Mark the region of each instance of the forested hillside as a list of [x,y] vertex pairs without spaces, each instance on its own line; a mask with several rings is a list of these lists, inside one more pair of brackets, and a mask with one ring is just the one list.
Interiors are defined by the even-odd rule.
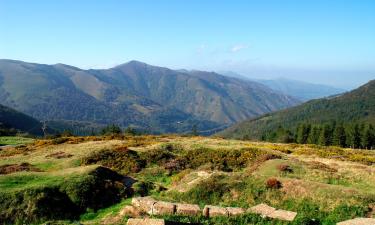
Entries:
[[36,135],[40,135],[43,133],[42,130],[42,124],[38,121],[31,117],[10,108],[0,105],[0,136],[9,135],[14,135],[19,132],[27,133]]
[[[107,70],[85,70],[62,64],[50,65],[38,64],[9,60],[0,60],[0,103],[16,109],[40,120],[57,121],[62,127],[66,127],[72,121],[78,121],[84,124],[96,124],[100,126],[114,123],[124,127],[133,126],[151,132],[190,132],[193,126],[197,126],[200,131],[208,133],[222,128],[239,121],[273,111],[292,106],[298,103],[296,99],[273,91],[263,85],[252,82],[245,82],[213,73],[193,71],[180,71],[148,65],[144,63],[132,61]],[[63,121],[69,121],[68,124],[62,125]]]
[[[370,126],[375,124],[375,80],[370,82],[346,94],[336,97],[313,100],[299,106],[273,113],[251,120],[240,123],[223,131],[220,135],[227,137],[245,139],[251,139],[286,142],[311,143],[326,145],[334,144],[342,146],[363,147],[371,147],[363,140],[372,136],[374,127]],[[345,135],[345,144],[343,141]],[[341,135],[341,142],[339,140]]]

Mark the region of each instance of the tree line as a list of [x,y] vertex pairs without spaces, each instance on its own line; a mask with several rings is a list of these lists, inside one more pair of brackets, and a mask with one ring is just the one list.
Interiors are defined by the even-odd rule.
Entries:
[[333,146],[368,149],[375,149],[375,130],[372,124],[364,123],[338,123],[333,121],[333,122],[322,124],[300,123],[295,130],[287,129],[280,125],[276,131],[267,132],[262,136],[262,140],[266,141],[288,143],[309,144],[313,144],[325,146]]

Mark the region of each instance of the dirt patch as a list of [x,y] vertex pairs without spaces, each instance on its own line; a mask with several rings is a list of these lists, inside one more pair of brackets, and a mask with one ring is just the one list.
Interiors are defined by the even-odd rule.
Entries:
[[53,153],[46,156],[46,158],[54,158],[56,159],[69,158],[73,156],[72,154],[67,153],[60,151],[59,152]]
[[39,169],[32,165],[28,163],[23,163],[19,164],[9,164],[0,166],[0,174],[9,174],[17,172],[26,171],[41,172],[43,171]]
[[337,169],[335,168],[333,168],[324,163],[317,161],[310,161],[312,162],[308,162],[308,167],[312,169],[322,170],[323,171],[333,173],[337,172]]

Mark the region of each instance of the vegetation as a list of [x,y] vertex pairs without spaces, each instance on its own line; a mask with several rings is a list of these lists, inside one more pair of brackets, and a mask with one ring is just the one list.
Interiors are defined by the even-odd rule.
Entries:
[[73,224],[79,222],[86,224],[119,224],[124,223],[129,215],[120,213],[125,206],[130,204],[130,197],[150,195],[157,199],[175,202],[195,203],[202,206],[207,204],[242,207],[247,208],[260,203],[265,203],[277,208],[299,212],[296,220],[290,223],[266,219],[252,213],[233,218],[214,218],[170,216],[165,218],[173,221],[186,222],[199,222],[203,224],[239,224],[243,223],[264,224],[333,224],[343,220],[358,216],[366,216],[371,214],[370,204],[375,201],[375,182],[374,177],[375,151],[345,149],[338,147],[320,147],[313,145],[287,144],[277,144],[196,137],[160,136],[125,136],[120,134],[94,137],[79,137],[69,136],[43,140],[37,140],[24,146],[10,147],[0,151],[0,171],[6,171],[0,177],[0,218],[5,224],[40,223],[48,221],[63,224]]
[[[370,125],[375,126],[375,80],[370,82],[350,92],[335,97],[313,100],[295,107],[262,116],[258,118],[246,121],[231,127],[218,135],[229,138],[259,140],[266,140],[278,142],[317,143],[324,145],[334,144],[339,145],[344,145],[343,139],[345,138],[345,146],[362,147],[362,142],[364,137],[363,128],[369,129],[367,136],[367,140],[372,139],[372,129]],[[310,138],[305,134],[312,133]]]

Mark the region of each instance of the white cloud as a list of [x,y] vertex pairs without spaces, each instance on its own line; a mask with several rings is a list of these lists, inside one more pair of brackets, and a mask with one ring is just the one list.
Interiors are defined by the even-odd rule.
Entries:
[[233,45],[235,46],[231,47],[230,51],[234,53],[235,52],[237,52],[244,49],[248,48],[248,46],[246,45],[240,44],[236,44],[238,45]]

